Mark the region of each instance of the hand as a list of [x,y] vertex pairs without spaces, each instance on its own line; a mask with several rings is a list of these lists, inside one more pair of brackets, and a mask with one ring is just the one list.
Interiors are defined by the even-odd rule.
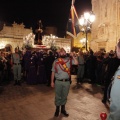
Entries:
[[52,88],[54,88],[54,82],[52,82],[51,85]]
[[70,56],[73,57],[74,55],[73,51],[72,53],[71,51]]
[[6,58],[2,57],[3,60],[6,60],[4,59]]
[[70,55],[72,57],[77,57],[75,53],[71,52]]
[[6,62],[8,61],[3,57],[3,61]]

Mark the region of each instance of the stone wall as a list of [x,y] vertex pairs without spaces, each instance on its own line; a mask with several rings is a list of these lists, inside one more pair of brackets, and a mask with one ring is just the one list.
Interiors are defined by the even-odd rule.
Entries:
[[31,29],[25,28],[25,27],[22,22],[22,24],[21,24],[18,24],[14,22],[11,26],[8,26],[4,25],[2,30],[0,32],[0,45],[1,43],[5,45],[3,46],[7,46],[7,45],[11,46],[12,53],[14,51],[15,47],[19,46],[19,48],[22,48],[23,44],[23,37],[24,37],[30,33],[32,33],[32,29],[30,28]]
[[92,25],[92,34],[91,39],[92,39],[90,43],[90,47],[95,51],[97,51],[101,49],[105,49],[106,51],[115,50],[115,46],[117,42],[120,37],[120,0],[92,0],[92,10],[94,13],[96,17],[96,19],[95,21]]

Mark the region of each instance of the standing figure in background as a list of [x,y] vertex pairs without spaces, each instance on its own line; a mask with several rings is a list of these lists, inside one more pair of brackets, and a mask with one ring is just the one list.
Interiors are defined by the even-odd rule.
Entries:
[[107,65],[107,69],[105,75],[105,77],[104,88],[105,86],[104,91],[104,95],[102,101],[105,105],[108,100],[107,95],[107,93],[108,89],[111,82],[112,77],[114,76],[115,72],[120,64],[120,61],[117,57],[116,53],[115,52],[112,56],[112,57],[109,58],[107,62],[106,60]]
[[86,60],[86,65],[87,69],[86,73],[87,71],[86,75],[87,73],[87,78],[89,78],[90,79],[92,84],[94,84],[96,81],[95,71],[96,67],[96,56],[95,58],[94,53],[91,49],[90,52]]
[[4,64],[4,60],[2,56],[2,52],[0,52],[0,86],[1,86],[3,81],[4,75],[4,66],[5,68]]
[[[67,57],[66,54],[66,52],[62,47],[59,52],[59,58],[56,59],[53,64],[52,68],[51,83],[51,87],[54,87],[55,85],[55,100],[56,110],[54,116],[57,117],[59,116],[59,110],[61,105],[61,112],[64,116],[68,117],[70,115],[66,112],[65,107],[67,101],[67,97],[69,92],[70,84],[70,76],[71,76],[70,72],[71,64],[76,64],[77,66],[78,62],[76,58],[76,57],[73,56],[73,53],[71,53],[71,57]],[[54,77],[55,79],[55,84],[54,81]]]
[[85,63],[83,53],[82,51],[79,51],[78,61],[78,65],[77,78],[77,84],[78,84],[83,82],[84,72],[84,61]]
[[27,84],[28,84],[32,85],[37,84],[37,61],[38,57],[37,56],[36,51],[33,51],[31,54],[30,58],[28,60],[28,64],[29,66],[27,75],[27,79],[26,80]]
[[29,63],[30,63],[31,54],[31,50],[27,49],[26,50],[25,52],[24,52],[22,61],[23,65],[23,78],[25,82],[27,80],[28,72],[30,67]]
[[11,61],[13,66],[13,70],[14,80],[15,81],[14,85],[21,85],[20,81],[21,79],[21,63],[20,63],[22,58],[20,58],[20,56],[18,52],[19,52],[18,49],[19,48],[15,48],[15,53],[12,53],[11,57]]
[[[47,55],[47,53],[46,52],[42,50],[42,51],[38,53],[38,60],[37,65],[38,63],[37,74],[37,83],[42,84],[46,84],[47,83],[46,74],[45,66],[45,62]],[[47,65],[47,67],[48,67],[48,66]]]
[[51,84],[51,72],[52,74],[51,68],[52,70],[52,65],[55,59],[53,55],[52,51],[47,51],[49,52],[47,58],[46,56],[45,65],[46,72],[47,82],[47,86],[50,86]]

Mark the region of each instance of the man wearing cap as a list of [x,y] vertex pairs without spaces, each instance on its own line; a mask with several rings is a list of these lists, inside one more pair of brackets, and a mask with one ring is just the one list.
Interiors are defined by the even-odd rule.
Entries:
[[12,53],[11,60],[13,67],[14,81],[15,81],[14,85],[21,85],[20,81],[21,79],[21,62],[20,64],[21,60],[20,56],[18,52],[19,52],[17,47],[16,49],[15,47],[15,53]]
[[[64,116],[68,117],[70,115],[66,112],[65,107],[67,101],[67,97],[69,92],[70,84],[70,69],[72,64],[78,65],[78,61],[77,61],[76,57],[73,56],[73,53],[70,54],[71,57],[67,57],[66,54],[66,52],[62,47],[59,52],[59,58],[56,59],[53,64],[52,68],[51,83],[51,87],[55,87],[55,100],[56,110],[54,116],[57,117],[59,116],[60,105],[61,107],[61,112]],[[54,83],[54,79],[55,77],[55,81]]]
[[[107,120],[120,120],[120,65],[115,73],[114,78],[114,79],[112,83],[111,91],[110,96],[110,113]],[[120,60],[120,39],[117,44],[116,49],[117,56]]]

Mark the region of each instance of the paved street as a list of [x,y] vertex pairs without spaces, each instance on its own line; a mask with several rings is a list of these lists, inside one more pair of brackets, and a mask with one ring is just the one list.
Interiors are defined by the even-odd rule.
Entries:
[[57,118],[54,117],[55,108],[54,101],[54,89],[43,84],[35,85],[27,85],[26,83],[22,83],[22,86],[13,86],[13,81],[8,85],[4,86],[4,90],[0,93],[0,120],[101,120],[99,116],[101,112],[105,112],[108,113],[109,111],[109,106],[105,105],[101,103],[102,95],[102,91],[100,86],[92,85],[88,83],[84,83],[76,88],[76,83],[74,77],[72,77],[72,81],[70,92],[68,97],[68,101],[66,105],[67,112],[71,115],[67,118],[60,114],[61,115]]

